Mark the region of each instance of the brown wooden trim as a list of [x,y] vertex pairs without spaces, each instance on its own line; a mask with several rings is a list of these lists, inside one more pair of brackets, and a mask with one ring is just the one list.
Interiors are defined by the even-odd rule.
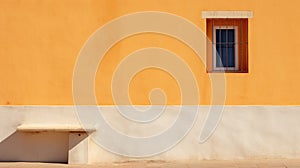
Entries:
[[[206,19],[206,29],[207,41],[207,45],[206,50],[207,48],[206,54],[207,52],[206,71],[209,73],[219,72],[232,73],[248,73],[248,19]],[[238,50],[239,54],[238,53],[239,59],[238,57],[239,63],[239,69],[237,70],[223,70],[225,71],[218,70],[214,70],[213,67],[213,55],[212,51],[213,47],[212,43],[213,39],[213,25],[216,26],[227,26],[225,25],[232,26],[237,26],[239,31],[238,34],[239,34],[238,43],[242,42],[243,44],[239,46]],[[241,31],[242,29],[242,33],[241,35]]]

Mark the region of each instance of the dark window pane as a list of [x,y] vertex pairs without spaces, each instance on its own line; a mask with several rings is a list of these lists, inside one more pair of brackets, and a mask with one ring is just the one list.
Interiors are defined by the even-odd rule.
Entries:
[[228,49],[228,63],[226,67],[235,67],[235,55],[234,57],[235,53],[235,50],[234,45],[230,45],[233,47],[228,47],[227,51]]
[[235,38],[235,30],[233,29],[216,29],[216,67],[235,67],[235,46],[234,42]]
[[216,46],[216,67],[222,67],[221,56],[222,55],[221,50],[221,45],[217,43]]
[[226,64],[226,51],[227,53],[226,48],[226,44],[222,44],[222,54],[221,59],[222,57],[222,63],[223,67],[227,67]]
[[220,36],[221,30],[220,29],[216,29],[216,43],[219,43],[220,41]]
[[217,57],[216,62],[216,66],[219,67],[223,67],[224,53],[225,55],[226,51],[224,47],[224,44],[217,44],[217,52],[216,59]]
[[216,43],[220,43],[221,41],[221,29],[216,29]]
[[226,31],[227,30],[223,29],[221,31],[221,42],[224,43],[226,42]]
[[235,38],[234,33],[234,29],[228,29],[228,42],[232,42],[233,43]]

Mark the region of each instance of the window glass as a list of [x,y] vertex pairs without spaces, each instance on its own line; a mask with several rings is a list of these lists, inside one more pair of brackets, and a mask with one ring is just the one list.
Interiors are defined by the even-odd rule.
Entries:
[[216,59],[216,67],[235,67],[235,29],[216,29],[216,52],[217,50]]

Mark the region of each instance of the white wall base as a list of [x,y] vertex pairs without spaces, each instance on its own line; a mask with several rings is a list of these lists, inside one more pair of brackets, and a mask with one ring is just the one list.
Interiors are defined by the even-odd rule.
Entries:
[[[287,158],[291,159],[300,157],[300,106],[226,106],[223,115],[222,119],[212,137],[202,144],[199,144],[199,135],[209,108],[208,106],[200,106],[200,111],[196,122],[193,128],[185,138],[180,143],[170,150],[156,156],[143,159],[173,160],[225,159],[260,158]],[[5,161],[14,160],[27,161],[42,160],[37,156],[29,153],[33,149],[21,149],[9,140],[13,136],[18,125],[25,124],[79,124],[75,111],[73,106],[0,106],[0,160]],[[177,117],[179,106],[168,106],[166,110],[159,119],[152,123],[142,125],[130,122],[122,117],[113,106],[102,106],[103,114],[113,127],[123,133],[135,136],[145,136],[152,135],[164,129]],[[78,143],[71,141],[66,141],[66,147],[69,151],[69,156],[68,161],[71,163],[89,163],[119,161],[125,161],[135,159],[116,155],[109,152],[98,146],[92,139],[87,138]],[[45,137],[39,138],[32,137],[32,143],[38,142],[52,144],[51,139]],[[43,156],[43,161],[55,161],[50,152],[47,160],[47,155]],[[53,135],[60,142],[65,143],[64,139]],[[20,141],[21,136],[15,136],[15,140]],[[42,154],[46,149],[40,148]],[[79,136],[74,133],[68,136]],[[57,158],[57,162],[62,161]],[[60,154],[64,148],[61,148]]]

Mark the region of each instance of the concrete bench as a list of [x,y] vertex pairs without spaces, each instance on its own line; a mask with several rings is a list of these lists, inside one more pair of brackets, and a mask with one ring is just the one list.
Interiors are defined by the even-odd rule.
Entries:
[[81,133],[91,133],[95,131],[97,129],[93,128],[83,128],[82,126],[78,125],[59,124],[58,124],[23,124],[17,127],[17,131],[28,132],[64,132]]
[[56,132],[67,133],[69,136],[69,142],[68,163],[71,164],[87,164],[88,162],[89,137],[89,134],[97,130],[94,128],[83,128],[83,127],[79,125],[61,124],[22,124],[17,127],[17,131],[22,132],[34,133],[47,132]]

